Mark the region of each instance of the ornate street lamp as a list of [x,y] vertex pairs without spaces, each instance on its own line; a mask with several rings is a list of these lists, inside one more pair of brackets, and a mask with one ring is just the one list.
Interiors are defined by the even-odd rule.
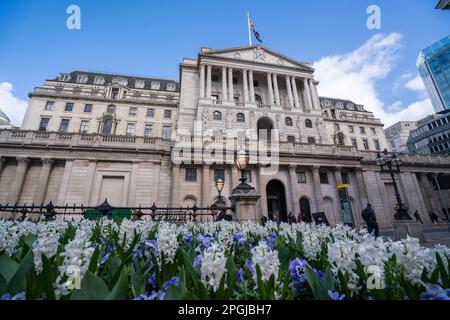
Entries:
[[248,165],[249,161],[249,157],[245,151],[245,150],[241,149],[237,154],[236,158],[235,159],[235,164],[237,168],[241,173],[241,179],[240,177],[241,184],[237,186],[236,190],[237,189],[254,189],[253,187],[246,183],[247,178],[246,178],[245,174],[245,170]]
[[215,183],[215,185],[219,195],[219,200],[221,197],[221,193],[224,187],[224,183],[222,179],[219,178]]
[[395,220],[412,220],[405,205],[402,201],[400,195],[395,179],[394,172],[400,172],[400,167],[402,164],[402,162],[395,152],[389,154],[386,148],[382,154],[377,153],[376,164],[381,167],[381,171],[385,171],[385,167],[386,165],[391,176],[394,186],[397,205],[395,216]]

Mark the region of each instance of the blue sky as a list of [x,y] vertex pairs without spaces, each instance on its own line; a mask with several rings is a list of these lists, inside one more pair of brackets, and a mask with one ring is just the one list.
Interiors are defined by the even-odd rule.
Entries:
[[[319,95],[339,95],[343,98],[358,99],[387,123],[397,120],[399,111],[406,110],[405,114],[419,116],[430,107],[417,76],[415,63],[420,50],[449,34],[450,13],[433,9],[436,1],[422,0],[391,0],[387,1],[343,0],[288,1],[242,0],[221,1],[187,0],[154,1],[144,0],[0,0],[0,106],[14,119],[19,119],[30,91],[58,73],[78,69],[153,76],[178,79],[180,63],[183,57],[195,57],[202,46],[219,48],[248,45],[246,14],[248,10],[266,46],[293,58],[313,64],[318,69],[317,78],[321,81]],[[81,8],[81,30],[67,30],[66,25],[66,8],[74,3]],[[381,8],[381,30],[370,30],[366,27],[367,7],[373,3]],[[355,82],[362,82],[362,86],[355,86]],[[329,74],[337,75],[331,80]]]

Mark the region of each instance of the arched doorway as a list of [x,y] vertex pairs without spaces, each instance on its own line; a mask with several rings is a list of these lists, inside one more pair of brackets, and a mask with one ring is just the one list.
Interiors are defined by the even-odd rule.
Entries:
[[311,212],[310,203],[308,199],[304,197],[303,196],[300,200],[300,212],[303,214],[304,218],[303,222],[308,222],[308,223],[312,222]]
[[271,119],[267,117],[263,117],[258,120],[257,124],[258,136],[258,140],[260,139],[268,141],[272,140],[271,139],[271,133],[273,129],[273,123]]
[[273,180],[268,183],[266,187],[267,201],[268,215],[270,220],[283,222],[287,222],[287,211],[284,185],[278,180]]

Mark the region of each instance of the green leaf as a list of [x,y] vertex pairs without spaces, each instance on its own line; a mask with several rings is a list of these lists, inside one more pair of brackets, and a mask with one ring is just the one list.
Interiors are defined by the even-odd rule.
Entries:
[[42,255],[43,269],[43,270],[40,276],[40,279],[42,283],[42,287],[46,295],[46,298],[50,300],[55,300],[54,289],[54,283],[56,279],[53,268],[52,262],[44,255]]
[[108,296],[109,292],[108,288],[104,281],[93,273],[89,271],[87,271],[83,278],[81,282],[80,289],[72,291],[71,300],[104,300]]
[[30,234],[31,235],[27,235],[24,239],[24,243],[28,246],[28,248],[32,249],[33,248],[33,244],[34,244],[38,237],[36,235]]
[[126,300],[128,297],[129,286],[128,275],[129,271],[127,267],[123,267],[119,278],[111,292],[110,292],[106,298],[106,300]]
[[10,258],[5,254],[1,256],[0,257],[0,273],[3,277],[7,285],[10,281],[13,277],[19,268],[19,264]]
[[27,275],[32,269],[34,265],[33,256],[30,249],[22,261],[17,271],[11,280],[8,286],[7,292],[12,296],[19,293],[26,292],[27,290],[27,286],[26,279]]
[[6,293],[7,293],[7,284],[3,276],[0,273],[0,295],[2,295]]
[[91,258],[88,270],[93,273],[95,274],[97,270],[100,256],[101,249],[100,251],[100,246],[97,246],[94,251]]

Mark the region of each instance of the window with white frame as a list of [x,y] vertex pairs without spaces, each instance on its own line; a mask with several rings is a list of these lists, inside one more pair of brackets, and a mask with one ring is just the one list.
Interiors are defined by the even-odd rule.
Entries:
[[105,83],[105,78],[102,76],[96,76],[94,79],[94,84],[97,85],[104,85]]
[[39,127],[39,131],[47,131],[48,126],[50,118],[41,118],[40,124]]
[[64,73],[59,76],[59,81],[67,82],[71,80],[71,75],[69,74]]
[[116,77],[117,78],[113,78],[113,83],[116,83],[123,86],[127,86],[128,84],[128,80],[124,78]]
[[86,134],[88,132],[89,124],[89,120],[82,120],[80,126],[80,133],[82,134]]
[[146,124],[144,130],[144,137],[152,137],[153,133],[153,126],[150,124]]
[[145,81],[143,80],[136,80],[135,83],[135,88],[141,89],[145,87]]
[[156,81],[152,81],[151,84],[151,89],[154,90],[159,90],[161,86],[160,82]]
[[167,91],[175,91],[176,89],[176,84],[174,83],[167,83]]
[[297,172],[298,182],[298,183],[302,183],[303,184],[307,183],[306,174],[305,172]]
[[127,130],[126,135],[129,136],[133,136],[135,135],[135,131],[136,125],[135,123],[128,123],[127,126]]
[[89,80],[87,75],[78,75],[77,79],[77,83],[79,83],[84,84],[88,82],[88,80]]
[[50,111],[54,110],[54,105],[55,105],[54,101],[47,101],[45,108],[45,110]]
[[62,119],[61,122],[59,130],[61,132],[67,132],[69,127],[70,120],[68,119]]
[[154,109],[147,109],[147,111],[146,116],[149,117],[154,117],[155,111]]
[[169,126],[164,126],[163,129],[162,135],[162,139],[167,140],[169,140],[171,135],[171,127]]
[[129,112],[129,116],[137,116],[138,111],[137,107],[130,107]]

